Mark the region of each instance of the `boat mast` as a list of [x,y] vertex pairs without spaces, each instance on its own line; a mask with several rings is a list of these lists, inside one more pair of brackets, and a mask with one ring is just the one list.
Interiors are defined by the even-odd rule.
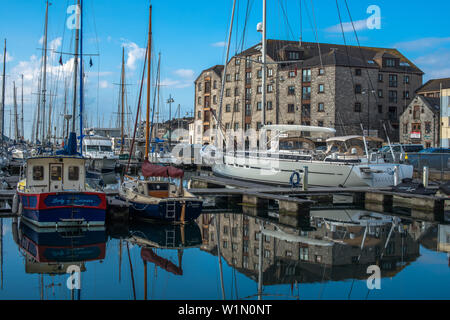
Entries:
[[82,156],[83,130],[83,107],[84,99],[83,94],[84,80],[83,59],[83,9],[82,0],[80,2],[80,31],[81,29],[80,36],[80,153]]
[[123,46],[122,61],[122,65],[121,84],[121,147],[120,152],[121,156],[123,154],[124,146],[124,103],[125,89],[124,90],[125,83],[124,85],[125,79],[125,67],[124,52],[124,48]]
[[76,114],[77,96],[78,66],[78,61],[79,39],[80,19],[81,9],[80,4],[80,0],[77,0],[77,4],[78,8],[76,13],[76,20],[75,43],[74,66],[74,79],[73,100],[72,123],[72,132],[76,132]]
[[150,4],[149,32],[148,37],[148,49],[149,47],[147,54],[148,56],[147,61],[148,59],[147,80],[147,102],[146,123],[146,139],[145,154],[144,159],[148,161],[149,155],[149,140],[150,134],[149,130],[150,110],[150,92],[151,70],[151,52],[152,30],[152,26],[151,22],[152,16],[152,7]]
[[42,128],[42,143],[44,143],[45,137],[45,116],[46,94],[46,82],[47,60],[47,55],[48,23],[48,11],[49,3],[50,2],[46,1],[46,11],[45,18],[44,39],[44,57],[43,64],[44,62],[43,78],[43,82],[42,93],[43,97],[42,104],[42,114],[43,112],[42,121],[43,121]]
[[[266,67],[267,47],[267,17],[267,0],[263,0],[263,14],[262,37],[262,101],[261,124],[263,128],[266,123],[266,97],[267,93],[266,76],[267,71]],[[267,143],[266,132],[265,130],[261,130],[262,133],[260,138],[259,147],[264,146],[262,150],[266,150]]]
[[2,99],[1,118],[1,144],[3,148],[4,146],[4,121],[5,101],[5,91],[6,65],[6,55],[7,51],[6,46],[6,38],[4,41],[4,45],[3,64],[3,74],[2,79],[3,77],[2,88]]
[[22,128],[21,135],[21,139],[24,140],[25,140],[24,135],[25,135],[24,122],[24,106],[23,89],[24,76],[22,73],[21,78],[22,82],[21,83],[22,87],[21,85],[21,130]]
[[17,89],[14,80],[13,85],[13,90],[14,108],[14,124],[15,128],[14,133],[14,138],[17,143],[19,136],[18,120],[18,116],[17,95]]

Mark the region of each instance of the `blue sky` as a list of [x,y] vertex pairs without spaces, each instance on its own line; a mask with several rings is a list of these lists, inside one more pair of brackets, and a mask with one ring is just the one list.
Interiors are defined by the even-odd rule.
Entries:
[[[86,97],[89,125],[114,125],[118,101],[118,87],[114,84],[119,82],[122,47],[125,47],[127,80],[128,104],[132,112],[136,109],[139,78],[142,71],[144,49],[146,45],[149,0],[84,0],[85,24],[84,43],[85,53],[100,53],[99,57],[93,57],[93,68],[88,67]],[[193,82],[202,70],[214,65],[223,63],[225,51],[224,45],[230,18],[232,0],[221,0],[209,1],[153,0],[153,30],[155,55],[160,51],[162,56],[161,77],[162,81],[161,100],[165,102],[170,94],[175,98],[175,106],[181,105],[182,115],[192,111],[194,100]],[[425,79],[450,76],[450,38],[448,17],[450,3],[446,1],[431,0],[424,6],[423,1],[347,0],[362,46],[396,47],[425,72]],[[36,105],[37,79],[41,56],[40,52],[45,10],[45,0],[40,0],[2,1],[0,16],[0,48],[3,53],[3,38],[8,39],[6,111],[5,127],[8,134],[10,108],[13,94],[12,81],[20,85],[20,75],[24,74],[25,116],[26,138],[30,135]],[[302,3],[303,37],[304,41],[315,41],[312,25],[315,17],[320,42],[343,43],[335,0],[268,0],[268,38],[298,40],[300,35],[300,2]],[[50,8],[49,19],[49,45],[58,51],[73,52],[72,31],[66,28],[67,9],[75,0],[54,0]],[[54,104],[59,110],[55,114],[62,114],[64,83],[58,63],[59,55],[54,53],[49,60],[50,67],[49,88],[56,96]],[[261,39],[256,30],[256,25],[261,19],[261,0],[250,0],[251,8],[245,36],[245,48],[255,44]],[[247,0],[238,0],[238,11],[232,43],[232,53],[236,52],[237,44],[243,36],[244,19]],[[381,29],[368,29],[366,21],[371,15],[366,11],[370,5],[377,5],[381,11]],[[343,23],[350,22],[343,0],[339,0]],[[353,32],[346,27],[345,37],[350,45],[355,43]],[[70,56],[63,56],[66,72],[70,73]],[[168,118],[168,106],[161,104],[163,117]]]

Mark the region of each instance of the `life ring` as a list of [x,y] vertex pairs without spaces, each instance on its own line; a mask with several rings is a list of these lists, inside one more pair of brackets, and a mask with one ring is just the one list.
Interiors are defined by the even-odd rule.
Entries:
[[294,188],[299,188],[301,184],[301,177],[299,172],[295,171],[294,171],[291,176],[290,179],[290,185]]

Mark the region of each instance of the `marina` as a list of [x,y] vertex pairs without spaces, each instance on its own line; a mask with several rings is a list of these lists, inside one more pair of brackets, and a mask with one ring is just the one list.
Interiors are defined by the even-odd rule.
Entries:
[[[178,300],[179,314],[192,314],[202,309],[212,318],[215,310],[187,305],[188,301],[234,300],[244,304],[240,310],[248,315],[270,314],[269,302],[288,300],[449,300],[450,290],[450,78],[444,78],[448,61],[431,70],[433,63],[418,54],[431,48],[407,40],[408,30],[394,31],[391,13],[398,4],[390,3],[390,21],[378,15],[379,5],[371,5],[363,12],[374,16],[358,21],[351,17],[362,8],[343,0],[336,1],[336,21],[330,17],[330,5],[311,1],[233,0],[229,3],[134,1],[127,4],[111,1],[106,15],[99,0],[70,0],[66,4],[41,0],[26,5],[31,18],[26,29],[0,11],[0,20],[10,24],[0,32],[4,39],[0,60],[0,300]],[[446,41],[431,41],[438,52],[448,50]],[[24,9],[11,2],[11,16]],[[322,25],[325,21],[335,21],[335,26]],[[433,34],[425,39],[441,39]]]

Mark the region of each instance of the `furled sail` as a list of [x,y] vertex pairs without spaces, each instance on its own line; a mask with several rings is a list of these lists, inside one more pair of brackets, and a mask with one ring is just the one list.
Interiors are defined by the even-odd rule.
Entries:
[[146,161],[142,164],[142,173],[145,178],[152,177],[162,177],[179,178],[183,178],[184,176],[184,171],[170,166],[162,166],[151,164],[150,162]]

